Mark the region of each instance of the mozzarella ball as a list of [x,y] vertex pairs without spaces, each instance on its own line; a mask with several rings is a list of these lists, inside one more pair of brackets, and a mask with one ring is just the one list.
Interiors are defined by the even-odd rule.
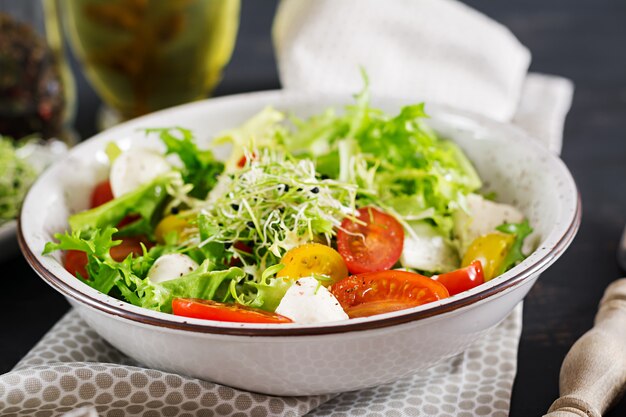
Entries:
[[110,174],[110,180],[113,196],[116,198],[133,191],[140,186],[148,183],[164,173],[169,172],[172,168],[162,155],[147,149],[139,149],[135,148],[127,151],[119,155],[114,161],[111,167]]
[[160,283],[181,277],[195,270],[199,265],[187,255],[175,253],[176,254],[169,254],[159,257],[151,267],[147,275],[150,281],[154,283]]
[[289,288],[276,310],[277,313],[289,318],[296,323],[310,324],[344,320],[349,318],[342,308],[337,299],[322,285],[314,277],[306,277],[299,279]]

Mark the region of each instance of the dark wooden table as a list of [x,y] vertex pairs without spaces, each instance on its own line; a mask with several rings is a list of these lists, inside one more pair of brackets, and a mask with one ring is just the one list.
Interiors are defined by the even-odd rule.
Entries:
[[[563,75],[572,79],[576,85],[574,103],[566,124],[563,158],[573,173],[582,194],[584,211],[582,226],[576,239],[565,255],[543,275],[526,299],[524,310],[524,326],[519,351],[518,372],[513,392],[511,417],[541,416],[558,395],[558,373],[564,356],[574,341],[591,326],[598,302],[606,286],[621,275],[615,260],[615,252],[626,215],[626,3],[613,0],[510,0],[503,2],[488,0],[467,0],[469,4],[508,26],[533,53],[532,70]],[[69,308],[65,300],[36,276],[20,256],[0,264],[1,277],[0,372],[8,371]],[[244,0],[238,44],[223,81],[215,94],[220,95],[279,87],[269,32],[275,1],[254,2]],[[76,126],[82,137],[88,137],[95,132],[94,117],[99,101],[83,79],[78,78],[80,104]],[[606,416],[613,417],[626,415],[626,399]]]

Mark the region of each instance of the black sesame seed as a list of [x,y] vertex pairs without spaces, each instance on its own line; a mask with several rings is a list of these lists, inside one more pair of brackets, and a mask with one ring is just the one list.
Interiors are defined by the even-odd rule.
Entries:
[[283,192],[286,192],[284,193],[288,192],[290,188],[288,184],[282,184]]
[[246,224],[247,226],[251,228],[255,227],[255,226],[254,222],[250,221],[249,220]]
[[236,211],[240,210],[239,209],[239,205],[235,204],[231,204],[231,208]]
[[324,174],[322,174],[321,177],[322,180],[326,180],[330,178],[328,175]]
[[279,207],[278,210],[281,214],[284,213],[285,209],[284,207]]
[[179,213],[179,208],[177,207],[172,207],[171,210],[171,214],[175,215]]
[[303,190],[302,188],[297,188],[298,193],[299,192]]
[[232,243],[230,242],[226,242],[224,245],[225,249],[229,249],[232,245]]
[[313,187],[310,191],[315,194],[319,193],[319,188],[317,187]]

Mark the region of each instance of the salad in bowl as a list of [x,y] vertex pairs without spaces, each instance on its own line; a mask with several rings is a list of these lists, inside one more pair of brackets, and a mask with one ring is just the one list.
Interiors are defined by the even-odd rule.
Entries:
[[[322,323],[365,317],[410,308],[463,293],[503,274],[525,258],[524,241],[533,230],[518,208],[494,201],[498,196],[479,194],[483,183],[466,154],[453,142],[439,136],[423,122],[428,117],[422,104],[404,106],[396,116],[371,107],[367,88],[341,114],[332,109],[302,120],[268,107],[238,127],[218,134],[207,148],[199,146],[192,131],[180,127],[144,129],[147,135],[158,137],[163,145],[163,154],[149,148],[122,149],[112,140],[105,149],[110,163],[108,178],[95,186],[91,193],[91,208],[68,217],[69,229],[45,245],[44,254],[63,250],[65,268],[84,283],[101,292],[140,307],[181,316],[228,322],[261,323]],[[230,156],[220,161],[213,150],[228,144]]]

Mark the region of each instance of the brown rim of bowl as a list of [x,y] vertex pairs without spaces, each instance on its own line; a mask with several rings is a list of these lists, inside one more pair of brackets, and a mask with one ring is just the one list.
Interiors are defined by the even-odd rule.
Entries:
[[352,323],[348,321],[342,325],[281,329],[279,325],[275,328],[227,328],[218,326],[188,323],[179,323],[128,311],[123,308],[124,302],[121,306],[107,304],[97,299],[87,295],[68,285],[53,273],[44,267],[26,244],[22,231],[21,220],[18,220],[18,231],[17,235],[20,248],[26,260],[39,276],[63,295],[102,312],[144,324],[178,330],[224,335],[265,337],[270,336],[302,336],[323,335],[382,328],[410,322],[454,311],[519,285],[529,277],[544,270],[554,262],[573,240],[581,223],[582,206],[580,193],[577,191],[576,207],[574,216],[566,231],[553,248],[540,259],[525,269],[520,271],[498,284],[468,297],[461,298],[453,302],[423,310],[373,321]]

